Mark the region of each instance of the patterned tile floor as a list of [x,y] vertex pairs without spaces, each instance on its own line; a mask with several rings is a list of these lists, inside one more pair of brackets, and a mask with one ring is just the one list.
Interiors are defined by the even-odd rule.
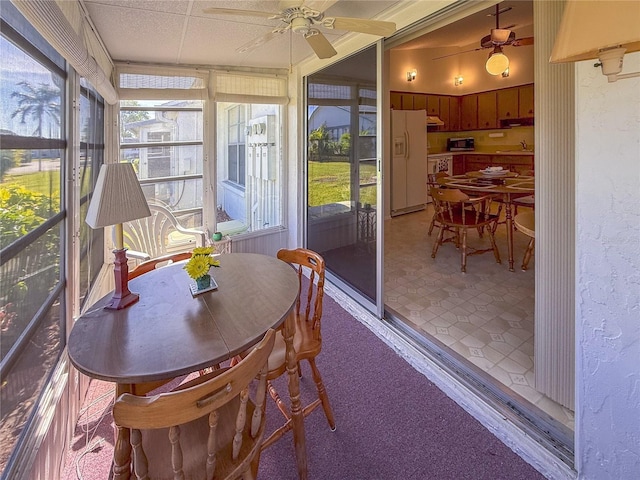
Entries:
[[[432,212],[430,204],[427,210],[395,217],[385,222],[385,304],[401,315],[404,321],[419,333],[430,335],[571,429],[574,429],[574,415],[572,411],[556,403],[536,390],[534,378],[534,291],[535,257],[531,259],[528,270],[523,272],[520,268],[528,237],[519,232],[515,232],[514,241],[515,272],[508,271],[506,228],[500,224],[495,235],[503,264],[497,264],[492,253],[467,257],[467,274],[460,273],[460,253],[451,242],[440,246],[435,259],[431,259],[431,250],[437,235],[437,227],[431,236],[427,234]],[[480,239],[475,232],[469,232],[468,244],[488,248],[489,238]]]

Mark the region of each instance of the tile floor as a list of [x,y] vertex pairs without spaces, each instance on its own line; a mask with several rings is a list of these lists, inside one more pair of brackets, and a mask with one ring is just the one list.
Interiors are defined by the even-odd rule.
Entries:
[[[437,227],[429,237],[427,233],[432,213],[430,204],[427,210],[395,217],[385,222],[385,304],[403,317],[404,321],[419,333],[431,336],[504,384],[572,430],[574,426],[574,413],[535,390],[534,371],[534,293],[535,257],[531,258],[528,271],[521,271],[520,266],[529,238],[517,231],[514,237],[515,272],[508,272],[506,225],[500,225],[495,235],[503,264],[497,264],[492,253],[467,257],[467,274],[460,273],[460,253],[451,242],[439,247],[436,259],[431,258],[432,245],[437,235]],[[489,243],[488,238],[480,239],[476,233],[469,232],[468,245],[480,244],[485,249]]]

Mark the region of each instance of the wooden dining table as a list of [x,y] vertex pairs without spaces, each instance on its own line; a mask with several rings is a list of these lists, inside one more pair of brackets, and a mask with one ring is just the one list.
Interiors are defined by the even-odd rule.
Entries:
[[471,193],[476,195],[480,193],[496,195],[500,196],[505,207],[508,256],[509,270],[514,272],[514,259],[513,238],[514,232],[512,203],[515,198],[535,194],[535,178],[531,176],[520,175],[511,171],[503,174],[497,173],[488,175],[479,171],[460,175],[450,176],[437,179],[439,184],[449,188],[456,188],[468,194]]
[[[299,478],[307,478],[306,447],[297,368],[293,343],[295,324],[293,310],[299,294],[297,274],[290,265],[270,256],[246,253],[231,253],[219,256],[220,268],[211,268],[211,274],[218,286],[216,290],[192,296],[189,277],[180,262],[151,271],[130,281],[129,289],[141,296],[138,302],[122,310],[104,309],[112,294],[107,295],[92,306],[76,321],[68,339],[68,354],[73,365],[81,372],[93,378],[115,383],[116,397],[124,393],[143,395],[175,378],[213,366],[231,358],[258,343],[269,328],[282,328],[287,350],[288,385],[290,393],[294,440]],[[113,477],[118,480],[130,478],[131,449],[128,429],[118,429],[114,454]]]

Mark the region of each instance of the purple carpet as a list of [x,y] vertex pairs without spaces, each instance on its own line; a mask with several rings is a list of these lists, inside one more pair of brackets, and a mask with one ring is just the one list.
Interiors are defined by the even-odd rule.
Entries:
[[[336,418],[337,430],[331,433],[321,407],[305,419],[310,480],[345,480],[508,479],[541,479],[545,478],[511,450],[331,299],[325,295],[323,315],[323,351],[317,360]],[[106,479],[113,448],[112,418],[109,414],[112,389],[103,387],[107,408],[94,403],[95,419],[85,414],[81,419],[70,452],[64,479]],[[291,431],[262,453],[259,478],[277,480],[297,480],[297,474],[292,435]],[[302,399],[305,404],[316,395],[308,364],[303,363],[301,385]],[[267,427],[268,431],[283,420],[280,412],[269,401]],[[86,443],[94,444],[101,437],[104,442],[93,451],[84,453]],[[281,393],[286,394],[286,381],[281,378],[276,385]],[[91,389],[98,398],[100,389],[96,386]]]

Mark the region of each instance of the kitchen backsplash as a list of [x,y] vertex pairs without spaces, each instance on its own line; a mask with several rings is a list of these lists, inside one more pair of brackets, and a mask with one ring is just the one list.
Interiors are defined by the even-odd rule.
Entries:
[[[489,130],[477,130],[466,132],[428,132],[427,136],[429,147],[428,152],[432,154],[446,152],[447,143],[447,139],[453,137],[473,137],[475,140],[475,150],[481,152],[494,152],[497,150],[517,150],[522,148],[521,143],[523,140],[527,145],[527,149],[534,150],[534,127],[514,127],[509,129]],[[491,138],[490,134],[505,135]]]

